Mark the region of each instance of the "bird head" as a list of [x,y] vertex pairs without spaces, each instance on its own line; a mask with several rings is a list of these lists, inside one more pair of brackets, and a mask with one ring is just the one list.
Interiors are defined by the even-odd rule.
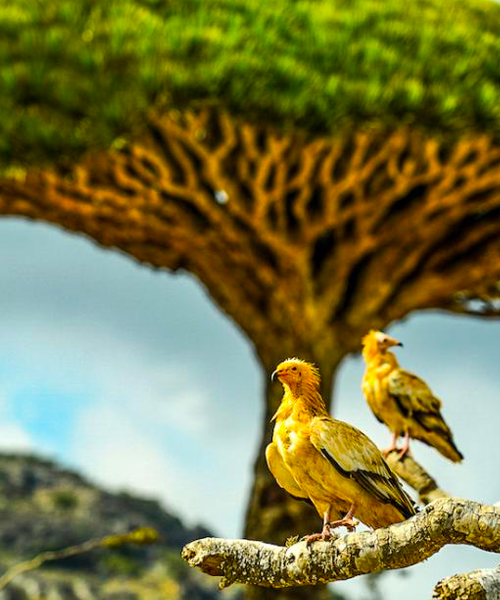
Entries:
[[377,353],[384,353],[389,348],[393,346],[404,346],[401,342],[381,331],[371,330],[368,334],[364,336],[362,340],[363,348],[363,354],[369,357]]
[[312,364],[297,358],[292,358],[281,362],[271,376],[272,380],[279,379],[280,382],[292,389],[296,388],[300,385],[312,384],[316,387],[319,387],[320,377],[318,369]]

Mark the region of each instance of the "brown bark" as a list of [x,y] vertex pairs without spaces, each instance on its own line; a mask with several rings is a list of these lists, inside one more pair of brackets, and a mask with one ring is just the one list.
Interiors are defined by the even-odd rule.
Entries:
[[416,309],[439,307],[457,311],[499,315],[497,282],[500,277],[500,150],[487,135],[450,142],[429,138],[415,130],[345,132],[335,138],[310,139],[298,133],[279,133],[271,129],[234,121],[226,114],[207,110],[197,113],[163,115],[150,119],[150,135],[115,151],[90,157],[66,170],[35,172],[0,181],[0,213],[45,220],[87,235],[104,246],[115,247],[143,262],[168,270],[187,269],[199,278],[221,307],[252,339],[260,356],[276,354],[276,340],[294,341],[299,348],[315,341],[323,350],[341,348],[344,353],[359,348],[359,338],[369,326],[380,327]]

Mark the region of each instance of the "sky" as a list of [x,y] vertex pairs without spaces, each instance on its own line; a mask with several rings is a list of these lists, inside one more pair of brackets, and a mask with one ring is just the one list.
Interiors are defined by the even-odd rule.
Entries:
[[[0,220],[0,450],[33,451],[80,471],[97,484],[154,497],[189,524],[201,522],[222,537],[240,536],[251,479],[251,470],[259,442],[264,378],[250,345],[235,325],[217,309],[195,278],[152,270],[117,252],[99,248],[89,240],[44,224],[4,218]],[[458,447],[466,457],[463,465],[452,464],[433,450],[415,441],[413,448],[415,456],[450,494],[489,503],[500,501],[500,479],[498,475],[498,426],[500,415],[499,322],[429,312],[416,314],[388,330],[405,344],[397,352],[401,365],[425,378],[444,403],[444,415],[453,430]],[[498,564],[496,556],[465,547],[447,547],[423,564],[384,576],[381,585],[386,600],[430,598],[435,583],[444,576]],[[381,447],[388,445],[390,434],[372,415],[361,394],[360,383],[364,367],[359,355],[347,358],[340,371],[335,390],[335,415],[362,429]],[[364,591],[362,578],[337,584],[339,590],[360,598]]]

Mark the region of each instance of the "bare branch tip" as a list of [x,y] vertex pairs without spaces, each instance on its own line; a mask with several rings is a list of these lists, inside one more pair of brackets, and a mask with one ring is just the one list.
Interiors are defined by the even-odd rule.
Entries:
[[235,582],[228,577],[226,576],[222,576],[219,582],[219,588],[221,591],[228,588],[229,587]]

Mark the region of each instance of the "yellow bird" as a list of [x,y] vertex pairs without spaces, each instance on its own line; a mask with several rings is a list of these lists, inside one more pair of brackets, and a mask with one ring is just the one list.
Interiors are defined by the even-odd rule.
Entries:
[[[273,375],[280,380],[284,388],[284,395],[281,404],[273,418],[275,425],[272,443],[267,446],[266,455],[268,467],[280,486],[293,496],[310,500],[323,519],[323,532],[307,536],[307,541],[326,540],[331,537],[330,528],[344,526],[352,531],[357,523],[354,516],[373,529],[402,521],[415,514],[413,503],[373,442],[364,434],[353,426],[329,416],[319,389],[320,377],[318,370],[311,364],[294,357],[279,364]],[[342,519],[331,520],[332,514],[339,515],[339,510],[346,514]]]
[[404,435],[404,443],[400,453],[402,457],[409,451],[410,438],[417,439],[437,449],[441,454],[454,462],[459,462],[464,458],[455,445],[451,431],[441,415],[441,401],[435,397],[425,382],[415,375],[400,368],[395,355],[388,348],[402,345],[399,341],[380,331],[371,330],[363,339],[363,356],[367,365],[362,384],[363,391],[369,405],[378,420],[386,424],[393,434],[391,445],[384,453],[397,449],[397,438]]

